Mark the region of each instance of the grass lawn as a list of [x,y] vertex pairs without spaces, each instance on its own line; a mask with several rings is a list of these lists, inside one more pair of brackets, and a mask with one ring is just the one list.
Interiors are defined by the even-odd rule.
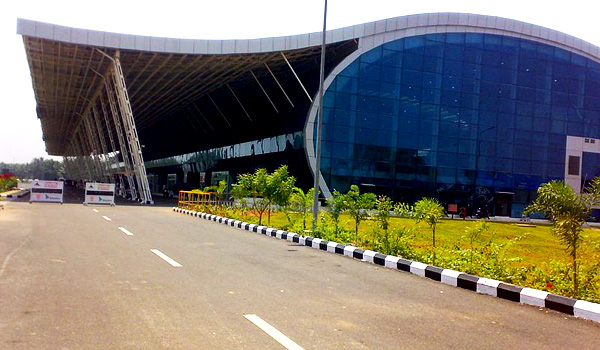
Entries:
[[[445,219],[436,225],[436,259],[434,265],[503,281],[567,296],[573,296],[571,261],[563,245],[553,233],[550,225],[495,222],[487,221],[488,227],[474,243],[472,251],[466,232],[467,228],[473,227],[479,223],[473,220]],[[580,286],[578,298],[600,303],[600,229],[585,227],[582,242],[578,251],[578,257],[580,272]],[[390,220],[390,232],[395,229],[413,230],[408,239],[402,240],[403,247],[410,246],[406,258],[432,264],[432,231],[426,223],[416,223],[413,219],[393,217]],[[372,218],[361,221],[359,228],[358,244],[355,243],[354,222],[350,215],[344,214],[340,216],[340,227],[348,232],[340,235],[335,239],[327,238],[343,244],[349,244],[386,253],[374,248],[376,221]],[[262,221],[263,225],[309,236],[318,236],[310,231],[312,224],[312,214],[307,213],[306,231],[303,231],[301,214],[297,213],[290,214],[296,223],[292,228],[285,214],[281,212],[272,212],[269,224],[266,212]],[[242,216],[240,211],[229,211],[218,215],[258,224],[258,216],[250,212]],[[380,234],[379,239],[380,248],[382,243]],[[492,240],[493,245],[487,245]]]
[[[506,253],[511,257],[517,257],[523,259],[518,265],[523,266],[540,265],[551,260],[561,260],[567,262],[569,258],[557,237],[552,234],[552,227],[548,225],[531,225],[534,227],[521,227],[514,223],[488,222],[489,228],[475,244],[483,245],[491,239],[498,244],[503,244],[517,238],[522,237],[509,246]],[[464,249],[468,248],[469,243],[465,236],[465,231],[467,227],[475,225],[475,221],[469,220],[442,220],[437,226],[436,233],[436,243],[438,247],[452,248],[456,245]],[[431,230],[426,223],[417,223],[412,219],[392,217],[389,222],[391,227],[415,228],[416,232],[412,244],[417,248],[430,249],[431,245]],[[586,228],[584,231],[585,241],[581,248],[581,258],[585,259],[593,254],[593,249],[588,245],[589,241],[600,242],[600,229]],[[374,220],[364,220],[359,227],[360,241],[367,241],[371,236],[375,224]],[[279,212],[274,212],[271,216],[271,227],[281,228],[287,228],[289,223],[285,215]],[[354,222],[350,216],[343,214],[340,220],[341,226],[349,230],[354,230]],[[258,223],[258,217],[248,213],[243,219],[248,222]],[[307,218],[307,229],[310,230],[312,225],[312,217],[310,213]],[[267,224],[266,214],[263,218],[263,225]],[[300,214],[294,214],[301,224]]]

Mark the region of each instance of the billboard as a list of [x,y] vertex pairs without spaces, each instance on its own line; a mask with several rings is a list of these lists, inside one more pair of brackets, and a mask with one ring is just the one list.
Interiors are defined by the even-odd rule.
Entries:
[[32,184],[30,198],[30,202],[48,202],[63,203],[63,197],[64,181],[59,181],[34,180]]
[[103,204],[114,205],[115,184],[106,183],[102,183],[88,182],[85,186],[85,197],[84,204]]

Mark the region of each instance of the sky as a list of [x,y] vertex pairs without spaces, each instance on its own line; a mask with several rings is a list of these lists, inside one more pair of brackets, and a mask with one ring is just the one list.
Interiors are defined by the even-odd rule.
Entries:
[[[322,31],[324,0],[237,0],[155,1],[105,0],[101,1],[31,0],[3,0],[0,9],[0,65],[3,69],[0,78],[0,162],[15,163],[26,163],[37,157],[49,158],[42,139],[41,127],[35,111],[36,106],[29,69],[25,54],[22,38],[16,34],[16,18],[22,18],[79,28],[131,34],[178,38],[209,39],[244,39],[301,34]],[[456,12],[500,16],[543,26],[569,34],[600,46],[600,31],[597,26],[598,12],[592,1],[518,0],[491,1],[450,0],[407,1],[395,0],[328,0],[327,29],[335,29],[403,15],[437,12]]]

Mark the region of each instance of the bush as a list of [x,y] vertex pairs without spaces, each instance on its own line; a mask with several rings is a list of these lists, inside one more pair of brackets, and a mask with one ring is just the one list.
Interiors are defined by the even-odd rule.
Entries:
[[376,228],[372,246],[372,249],[383,254],[399,256],[408,259],[418,259],[421,255],[412,247],[412,239],[415,233],[414,229],[408,229],[404,227],[402,228],[396,228],[380,233]]
[[389,219],[393,206],[391,199],[386,196],[378,196],[376,203],[377,212],[375,217],[376,225],[373,231],[373,236],[372,249],[381,253],[391,255],[399,255],[409,259],[414,258],[415,252],[411,245],[414,230],[403,228],[394,228],[390,229]]
[[0,175],[0,192],[3,192],[11,190],[14,188],[18,187],[18,179],[11,174],[10,173],[7,173]]
[[[436,226],[443,217],[443,207],[434,199],[425,198],[412,205],[405,203],[394,204],[385,196],[376,197],[370,193],[360,193],[357,186],[352,186],[346,195],[335,191],[328,203],[328,211],[319,213],[319,224],[314,231],[308,234],[314,237],[345,244],[352,244],[362,248],[459,271],[470,274],[567,296],[573,296],[593,302],[600,302],[600,243],[595,243],[583,235],[582,227],[577,225],[577,239],[575,243],[565,235],[559,235],[556,225],[563,214],[552,213],[555,225],[554,232],[567,246],[567,251],[571,252],[574,245],[584,258],[578,263],[574,272],[574,264],[564,261],[550,261],[531,266],[522,266],[522,257],[509,255],[511,251],[519,250],[514,245],[526,236],[511,236],[510,231],[499,229],[497,243],[496,234],[490,228],[499,226],[482,221],[478,221],[469,226],[450,243],[446,240],[436,247]],[[274,227],[304,235],[307,224],[308,203],[311,196],[293,187],[294,179],[287,176],[287,169],[281,168],[271,175],[263,169],[255,173],[240,176],[234,190],[239,201],[236,207],[221,207],[220,214],[230,218],[260,224],[264,212],[272,207],[266,203],[284,209],[275,219]],[[595,180],[598,190],[582,199],[595,203],[600,197],[600,180]],[[416,224],[412,228],[408,220],[390,219],[390,212],[394,212],[399,216],[413,219]],[[360,222],[369,219],[362,227],[369,229],[368,233],[358,234]],[[201,211],[214,212],[216,208],[208,205]],[[253,203],[246,203],[246,197],[253,197]],[[272,191],[260,192],[261,187]],[[376,203],[375,211],[368,215]],[[423,237],[417,235],[422,228]],[[441,226],[446,234],[447,226]],[[427,225],[432,233],[427,234]],[[432,242],[426,243],[430,236]],[[418,225],[419,221],[426,225]],[[349,216],[342,216],[344,212]]]

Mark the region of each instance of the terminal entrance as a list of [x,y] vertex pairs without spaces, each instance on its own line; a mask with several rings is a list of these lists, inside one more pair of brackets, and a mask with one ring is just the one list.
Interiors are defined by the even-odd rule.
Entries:
[[495,192],[494,209],[494,216],[510,216],[511,210],[514,194],[513,192]]

